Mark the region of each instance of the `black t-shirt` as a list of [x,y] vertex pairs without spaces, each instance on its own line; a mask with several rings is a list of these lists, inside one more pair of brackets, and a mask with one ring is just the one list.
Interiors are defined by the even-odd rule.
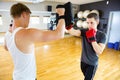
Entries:
[[[97,65],[98,63],[98,57],[96,53],[93,48],[91,43],[87,41],[86,35],[86,31],[89,29],[82,29],[84,30],[79,30],[81,31],[82,41],[82,52],[81,61],[87,64],[92,65]],[[102,31],[97,31],[96,35],[96,39],[97,43],[101,43],[105,44],[106,41],[106,37],[105,33],[101,32]]]

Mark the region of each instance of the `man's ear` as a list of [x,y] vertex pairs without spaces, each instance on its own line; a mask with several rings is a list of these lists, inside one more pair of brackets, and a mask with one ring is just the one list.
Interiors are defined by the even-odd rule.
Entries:
[[97,24],[99,24],[99,20],[97,20]]
[[22,12],[21,16],[24,18],[26,17],[26,12]]

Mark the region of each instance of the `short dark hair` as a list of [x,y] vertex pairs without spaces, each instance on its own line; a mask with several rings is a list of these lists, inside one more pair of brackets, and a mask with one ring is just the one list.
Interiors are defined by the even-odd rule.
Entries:
[[23,12],[26,12],[31,13],[30,9],[25,5],[21,3],[16,3],[18,4],[15,4],[11,7],[10,12],[10,13],[13,18],[18,17],[20,17]]
[[99,15],[95,13],[92,13],[88,14],[87,18],[94,18],[94,19],[99,21]]

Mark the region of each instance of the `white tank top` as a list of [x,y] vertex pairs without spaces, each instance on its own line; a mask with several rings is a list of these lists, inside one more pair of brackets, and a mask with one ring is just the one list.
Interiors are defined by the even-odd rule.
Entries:
[[33,50],[31,53],[24,54],[26,53],[21,52],[17,47],[15,41],[15,36],[16,32],[17,32],[23,28],[21,27],[18,28],[17,28],[12,32],[14,33],[7,32],[5,36],[6,42],[7,47],[12,56],[12,57],[14,64],[13,79],[14,80],[35,80],[36,76],[36,65],[35,60],[34,47]]

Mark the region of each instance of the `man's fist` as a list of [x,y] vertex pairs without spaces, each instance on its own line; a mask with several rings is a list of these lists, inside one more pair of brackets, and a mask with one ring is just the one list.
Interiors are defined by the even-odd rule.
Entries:
[[57,7],[56,12],[59,16],[63,16],[65,13],[65,8],[58,8]]
[[[56,8],[57,9],[61,8],[62,10],[64,7],[65,11],[65,15],[63,16],[56,14],[56,19],[57,17],[56,22],[57,24],[58,22],[58,20],[62,18],[64,18],[65,19],[66,27],[67,30],[71,29],[73,27],[74,21],[73,15],[72,4],[71,2],[68,2],[63,5],[57,5]],[[57,12],[58,12],[58,11],[57,10]]]

